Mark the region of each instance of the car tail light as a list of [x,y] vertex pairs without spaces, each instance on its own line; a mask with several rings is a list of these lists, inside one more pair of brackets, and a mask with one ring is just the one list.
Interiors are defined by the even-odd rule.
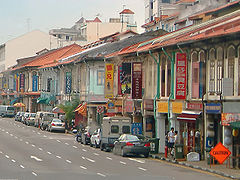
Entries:
[[128,143],[127,141],[126,146],[133,146],[135,145],[129,142]]
[[55,124],[53,123],[50,125],[55,126]]
[[147,147],[150,147],[150,143],[147,143],[143,146]]
[[87,136],[90,137],[90,133],[88,131]]
[[62,125],[63,126],[65,126],[64,122]]

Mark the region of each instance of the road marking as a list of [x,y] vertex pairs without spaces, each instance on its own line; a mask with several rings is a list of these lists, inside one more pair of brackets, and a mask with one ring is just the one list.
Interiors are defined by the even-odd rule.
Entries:
[[59,156],[55,156],[60,159],[62,158]]
[[81,166],[79,167],[86,170],[87,168],[83,166]]
[[40,162],[43,161],[42,159],[38,158],[35,156],[30,156],[31,159],[35,159],[35,160]]
[[33,143],[32,146],[32,147],[36,147]]
[[60,143],[62,141],[58,140],[56,141]]
[[74,145],[73,148],[77,149],[76,145],[75,147]]
[[2,150],[1,152],[0,150],[0,154],[3,154]]
[[73,163],[69,160],[66,160],[66,162],[71,163]]
[[101,173],[96,173],[99,175],[103,177],[105,177],[107,176]]
[[113,159],[109,157],[108,157],[105,158],[111,160]]
[[22,165],[19,166],[24,169],[25,167]]
[[67,143],[65,143],[65,145],[70,145]]
[[16,136],[13,138],[18,139],[18,137]]
[[145,171],[148,169],[143,169],[145,168],[138,167],[138,169]]
[[82,151],[86,152],[85,148],[84,150],[83,148]]
[[13,158],[12,161],[13,162],[15,163],[16,162]]
[[38,149],[41,151],[44,149],[40,148]]
[[27,144],[29,144],[29,142],[24,142]]
[[34,172],[31,173],[35,176],[36,176],[38,175]]
[[46,138],[47,136],[46,135],[42,136]]
[[9,159],[9,156],[7,155],[4,156]]
[[42,134],[38,132],[37,134],[40,135]]
[[85,159],[91,162],[95,162],[96,161],[88,158]]
[[99,154],[98,153],[94,153],[94,155],[99,156]]
[[49,154],[53,154],[51,152],[47,152]]
[[86,159],[86,158],[82,156],[82,159]]
[[126,163],[122,161],[120,161],[120,163],[126,165]]
[[21,138],[20,141],[23,141]]
[[9,132],[5,132],[8,134],[9,134]]
[[13,136],[13,134],[10,134],[10,136]]
[[145,163],[145,161],[143,161],[131,158],[128,158],[129,160],[134,161],[140,163]]

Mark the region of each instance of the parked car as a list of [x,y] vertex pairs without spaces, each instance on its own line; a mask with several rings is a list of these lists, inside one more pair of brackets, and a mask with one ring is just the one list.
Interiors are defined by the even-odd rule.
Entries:
[[26,119],[25,121],[26,125],[30,126],[31,124],[33,126],[35,122],[36,114],[37,113],[29,113],[29,115]]
[[21,121],[22,115],[25,113],[23,112],[19,112],[21,111],[17,112],[17,114],[15,116],[15,121]]
[[23,116],[22,117],[22,118],[21,122],[24,124],[26,124],[26,120],[30,115],[30,113],[26,112],[25,112]]
[[51,132],[54,131],[58,131],[65,132],[65,123],[59,119],[53,118],[55,119],[52,119],[47,128],[47,130]]
[[141,141],[137,136],[128,134],[122,134],[116,142],[115,140],[113,151],[114,154],[120,155],[124,157],[128,155],[133,155],[131,154],[138,155],[144,155],[144,157],[148,157],[149,156],[150,148],[150,144],[149,142]]
[[81,143],[86,145],[90,143],[91,133],[91,129],[88,125],[85,129],[86,130],[82,133],[81,138]]
[[100,141],[101,133],[101,129],[99,128],[95,131],[94,132],[91,136],[90,141],[90,146],[94,146],[96,148],[100,147],[100,145],[101,139]]
[[40,119],[39,124],[40,122],[40,127],[42,130],[46,130],[46,129],[53,119],[57,119],[55,118],[55,114],[54,113],[46,112],[42,112],[42,116],[41,114],[39,121]]
[[3,117],[14,117],[15,115],[15,108],[13,106],[1,105],[0,106],[0,115]]

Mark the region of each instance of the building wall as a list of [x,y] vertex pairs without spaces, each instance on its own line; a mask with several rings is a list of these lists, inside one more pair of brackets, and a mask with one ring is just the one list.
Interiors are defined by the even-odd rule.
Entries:
[[[50,49],[57,47],[57,42],[55,38],[51,37],[46,33],[42,32],[38,30],[34,30],[36,31],[33,31],[18,37],[14,39],[10,40],[5,43],[5,59],[2,61],[0,61],[0,67],[5,64],[5,69],[16,64],[16,60],[20,58],[28,57],[36,55],[36,52],[40,51],[45,48]],[[0,52],[1,55],[3,53],[1,52]]]

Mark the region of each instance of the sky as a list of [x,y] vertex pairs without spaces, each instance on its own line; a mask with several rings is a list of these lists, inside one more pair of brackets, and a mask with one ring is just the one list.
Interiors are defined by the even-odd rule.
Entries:
[[79,20],[82,16],[88,19],[94,19],[98,13],[99,17],[103,21],[108,21],[110,17],[119,17],[119,13],[123,10],[123,6],[132,10],[135,14],[135,20],[139,28],[137,29],[141,32],[143,31],[140,26],[144,24],[144,0],[0,0],[1,4],[0,9],[0,44],[2,44],[9,40],[24,34],[32,30],[36,30],[37,29],[48,33],[49,29],[60,28],[67,28],[73,26],[75,22]]

